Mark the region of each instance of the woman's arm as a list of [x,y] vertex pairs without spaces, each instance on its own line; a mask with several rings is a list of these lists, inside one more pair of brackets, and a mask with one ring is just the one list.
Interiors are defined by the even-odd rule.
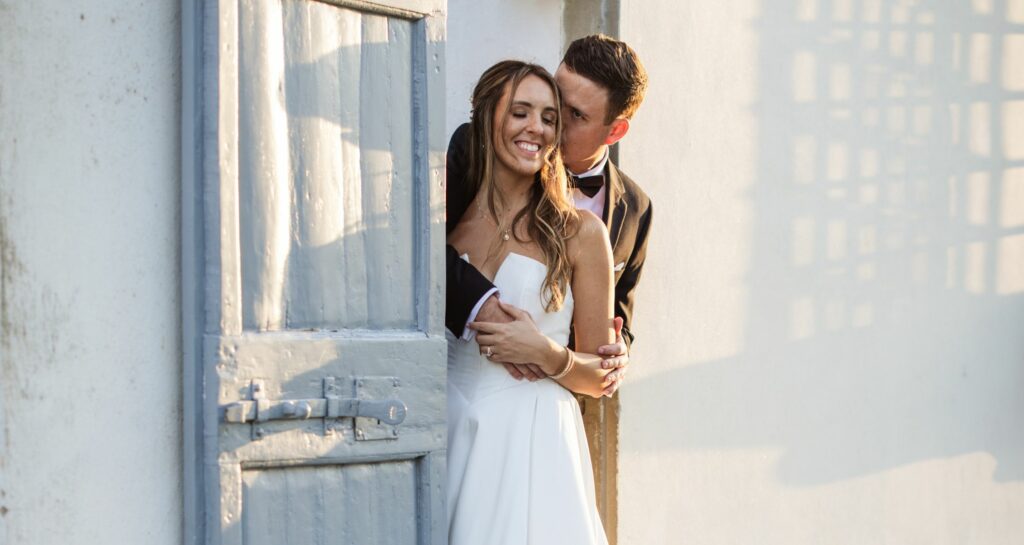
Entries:
[[[606,385],[605,377],[611,370],[602,368],[601,357],[595,355],[599,347],[613,343],[615,339],[613,324],[613,279],[612,252],[605,224],[597,217],[588,211],[580,211],[580,225],[577,235],[570,240],[568,246],[573,259],[572,289],[574,302],[573,325],[575,337],[575,363],[571,371],[557,381],[571,391],[596,397],[602,396]],[[554,373],[562,371],[560,366]]]
[[[482,355],[490,354],[489,359],[493,362],[505,365],[535,365],[538,369],[536,379],[524,373],[514,377],[533,380],[555,375],[564,370],[568,360],[567,348],[559,344],[539,331],[529,313],[524,310],[498,300],[500,310],[512,317],[512,321],[507,323],[498,323],[479,321],[466,325],[477,332],[477,339]],[[613,378],[612,371],[621,370],[628,358],[618,356],[598,355],[583,353],[574,353],[574,362],[585,365],[598,364],[609,371],[602,383],[603,395],[610,395]]]

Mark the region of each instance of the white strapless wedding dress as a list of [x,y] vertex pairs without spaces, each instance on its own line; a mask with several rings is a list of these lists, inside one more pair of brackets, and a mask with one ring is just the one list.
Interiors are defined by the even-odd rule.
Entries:
[[[607,541],[596,507],[592,468],[580,409],[573,395],[550,378],[534,382],[514,380],[503,367],[480,356],[478,343],[456,340],[449,332],[448,375],[448,497],[449,545],[607,545]],[[541,292],[547,266],[533,259],[511,252],[497,271],[494,283],[500,290],[502,300],[530,312],[540,331],[562,345],[568,341],[573,308],[572,293],[567,293],[565,304],[558,312],[545,313]]]

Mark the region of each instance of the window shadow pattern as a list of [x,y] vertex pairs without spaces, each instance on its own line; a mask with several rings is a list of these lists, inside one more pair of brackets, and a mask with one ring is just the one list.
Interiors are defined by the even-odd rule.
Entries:
[[752,109],[759,129],[756,179],[749,197],[754,213],[743,348],[737,356],[683,366],[627,384],[634,396],[662,396],[681,420],[676,433],[639,437],[651,444],[629,446],[636,449],[781,447],[778,478],[792,486],[810,486],[846,480],[930,460],[985,452],[995,460],[995,482],[1024,480],[1024,329],[1024,50],[1024,2],[907,2],[805,0],[764,5],[755,25],[759,39],[758,98]]

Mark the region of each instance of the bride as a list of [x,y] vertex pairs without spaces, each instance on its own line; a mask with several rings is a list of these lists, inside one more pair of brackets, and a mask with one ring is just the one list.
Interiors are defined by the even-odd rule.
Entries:
[[531,314],[536,326],[535,336],[565,346],[572,328],[578,353],[565,348],[562,361],[539,363],[550,378],[532,382],[513,379],[502,366],[488,360],[491,348],[449,337],[448,382],[448,509],[450,545],[603,545],[607,542],[596,507],[592,469],[580,411],[572,392],[600,397],[608,370],[602,369],[596,348],[614,342],[612,298],[613,279],[611,249],[603,222],[589,211],[577,211],[570,198],[559,149],[562,127],[560,98],[553,77],[541,66],[505,60],[489,68],[478,81],[472,99],[469,181],[478,187],[475,198],[447,241],[500,289],[502,300]]

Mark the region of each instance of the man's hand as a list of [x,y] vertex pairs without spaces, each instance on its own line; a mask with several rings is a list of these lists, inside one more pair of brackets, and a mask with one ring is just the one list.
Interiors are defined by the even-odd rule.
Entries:
[[616,343],[599,347],[597,355],[606,356],[601,363],[603,369],[614,369],[605,378],[603,395],[608,397],[612,396],[622,383],[628,369],[629,361],[628,349],[622,338],[621,331],[624,322],[621,317],[614,317],[614,324],[616,339]]
[[507,312],[501,307],[501,303],[496,293],[487,298],[481,307],[475,320],[481,322],[506,323],[512,322],[515,319],[513,315]]
[[[500,301],[496,295],[492,295],[485,301],[477,315],[477,320],[473,323],[483,322],[495,324],[508,324],[515,321],[516,317],[513,313],[518,310],[513,305],[506,305]],[[518,380],[525,378],[531,381],[539,380],[547,376],[537,365],[530,363],[517,363],[501,361],[497,356],[490,358],[497,363],[501,363],[512,377]],[[524,313],[532,325],[532,318],[524,311],[519,311]],[[477,339],[478,345],[482,340],[478,329]],[[476,330],[472,323],[466,327]]]

